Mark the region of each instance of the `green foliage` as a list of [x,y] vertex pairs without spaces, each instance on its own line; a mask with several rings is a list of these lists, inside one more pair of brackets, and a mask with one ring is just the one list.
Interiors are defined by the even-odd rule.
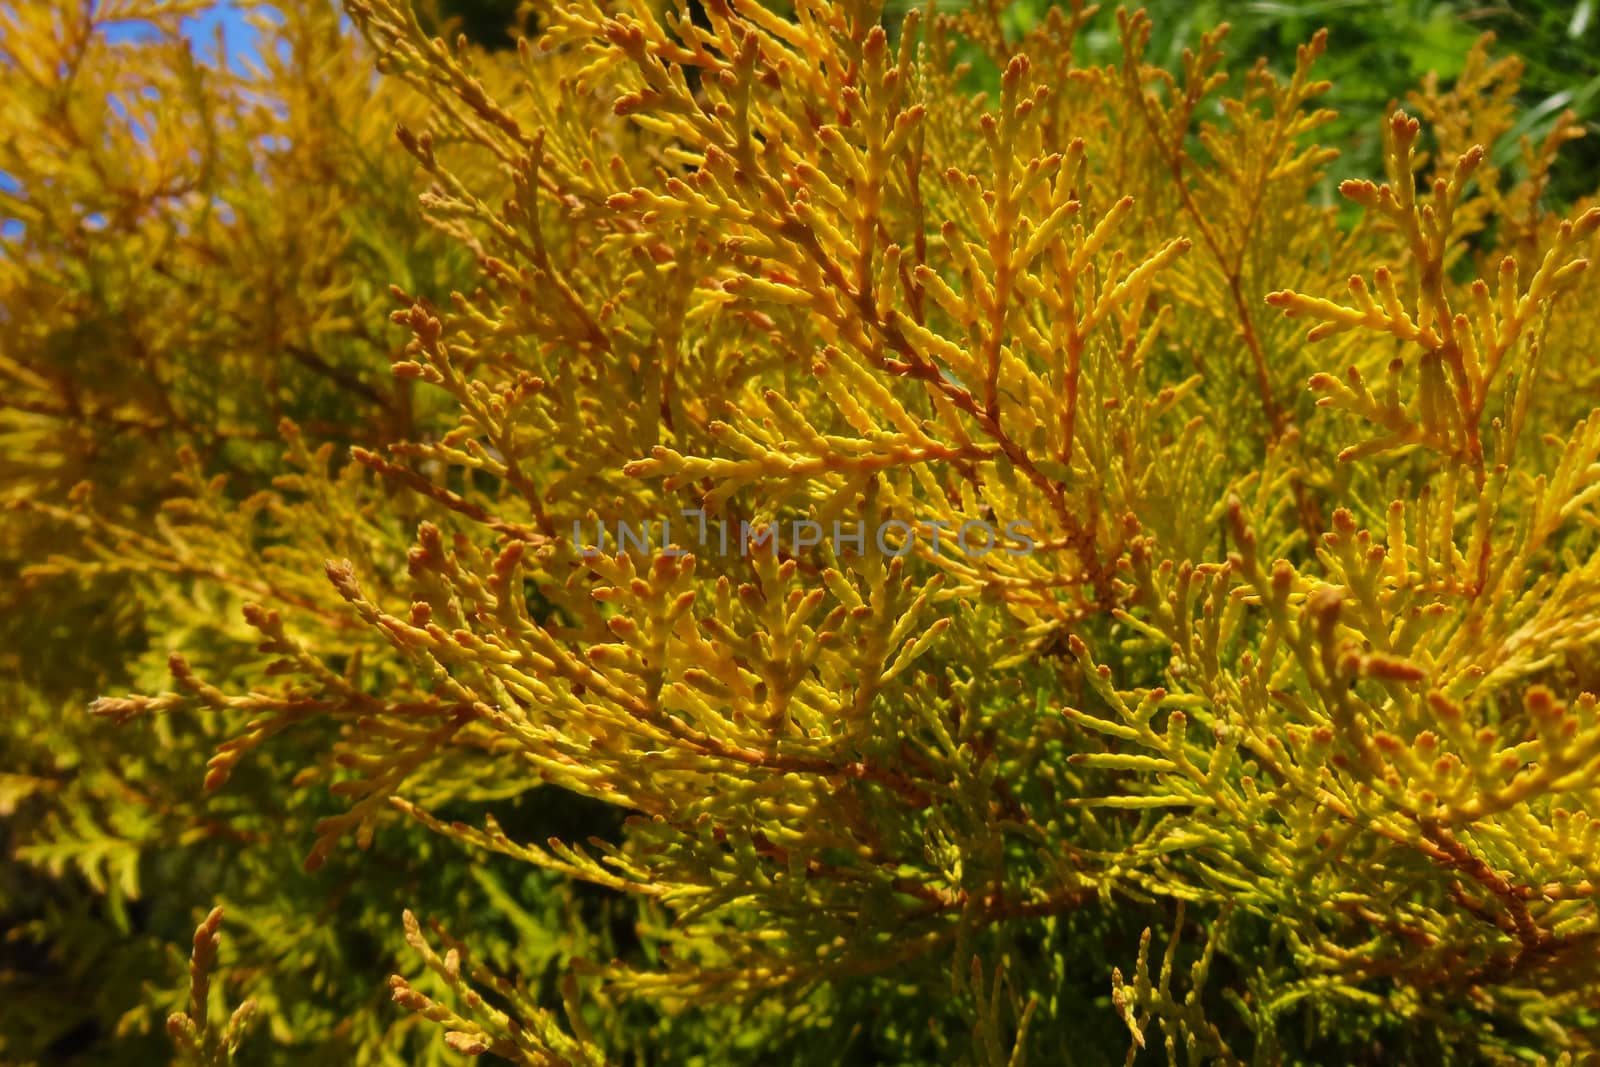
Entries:
[[436,32],[446,20],[475,43],[490,49],[500,49],[514,46],[515,40],[512,30],[517,24],[521,0],[438,0],[426,14],[422,24],[431,32]]
[[[1600,162],[1600,14],[1593,3],[1479,3],[1468,0],[1400,2],[1389,0],[1154,0],[1144,5],[1154,23],[1150,60],[1174,70],[1200,33],[1225,21],[1231,26],[1228,71],[1239,78],[1260,58],[1282,74],[1296,46],[1324,27],[1329,31],[1330,52],[1320,71],[1332,84],[1322,103],[1338,113],[1323,138],[1341,148],[1341,176],[1382,177],[1381,121],[1390,102],[1402,102],[1431,73],[1447,85],[1460,77],[1469,47],[1482,33],[1494,33],[1501,52],[1517,55],[1526,68],[1516,98],[1522,110],[1516,127],[1496,149],[1497,166],[1516,165],[1519,136],[1540,143],[1569,108],[1590,135],[1567,149],[1552,178],[1550,196],[1567,206],[1592,192],[1592,174]],[[1114,61],[1121,47],[1110,26],[1084,32],[1079,48],[1082,61]],[[1052,5],[1038,0],[1005,6],[1005,20],[1014,34],[1033,26]],[[1329,203],[1336,199],[1332,177],[1317,193]],[[997,87],[999,70],[990,70],[986,79]]]

